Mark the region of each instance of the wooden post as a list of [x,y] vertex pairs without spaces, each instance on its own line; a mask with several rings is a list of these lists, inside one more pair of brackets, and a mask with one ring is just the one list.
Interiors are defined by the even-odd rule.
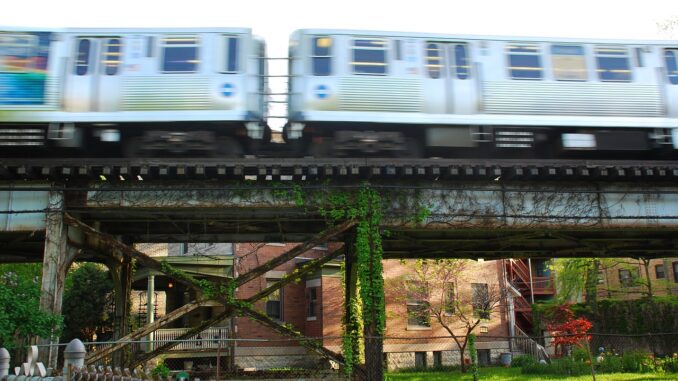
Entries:
[[[52,190],[49,195],[49,205],[46,213],[45,230],[45,238],[42,275],[40,305],[41,310],[55,314],[61,314],[65,278],[68,268],[76,254],[75,250],[69,251],[67,244],[67,235],[68,229],[63,220],[64,197],[62,192]],[[49,345],[46,351],[41,351],[40,360],[53,369],[57,367],[58,349],[58,337],[40,338],[40,345]]]

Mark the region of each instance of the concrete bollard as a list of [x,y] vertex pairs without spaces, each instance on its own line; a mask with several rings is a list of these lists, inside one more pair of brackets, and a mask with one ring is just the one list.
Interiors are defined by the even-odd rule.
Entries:
[[73,339],[67,346],[64,352],[64,366],[63,370],[64,380],[71,380],[71,368],[80,368],[84,366],[84,362],[86,354],[86,350],[84,344],[78,339]]
[[9,375],[10,363],[10,355],[8,351],[4,348],[0,348],[0,378],[4,377]]

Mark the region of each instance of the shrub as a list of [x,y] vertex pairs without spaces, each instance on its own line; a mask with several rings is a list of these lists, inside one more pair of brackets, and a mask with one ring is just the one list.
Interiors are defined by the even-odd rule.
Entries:
[[517,368],[521,368],[524,366],[533,364],[537,363],[536,359],[530,355],[518,355],[513,358],[511,363],[511,367]]
[[629,372],[633,373],[638,372],[651,371],[648,368],[650,357],[648,353],[641,351],[628,351],[630,352],[625,352],[622,356],[623,369],[625,372]]
[[169,368],[165,363],[161,361],[157,365],[152,371],[152,375],[156,376],[160,376],[162,378],[166,378],[168,377],[170,373],[170,369]]
[[621,357],[613,355],[609,355],[604,357],[602,361],[598,364],[596,368],[598,372],[603,373],[620,373],[624,371],[624,365]]
[[572,352],[572,358],[576,361],[584,362],[585,361],[589,360],[589,356],[588,352],[584,348],[576,347]]
[[673,357],[667,357],[662,359],[658,359],[660,365],[664,372],[669,373],[678,373],[678,356],[674,355]]
[[522,374],[557,375],[577,376],[591,374],[590,366],[584,362],[575,361],[571,358],[562,358],[560,359],[554,359],[551,364],[547,364],[535,363],[524,366],[521,371]]

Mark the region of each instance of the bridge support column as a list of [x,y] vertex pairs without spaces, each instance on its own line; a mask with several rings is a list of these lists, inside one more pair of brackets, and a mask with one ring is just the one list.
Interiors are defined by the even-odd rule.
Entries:
[[[155,275],[149,275],[147,279],[147,311],[146,309],[147,317],[146,324],[152,324],[155,320]],[[147,336],[148,340],[147,351],[153,351],[153,342],[154,333],[152,332]]]
[[[69,267],[77,253],[76,249],[68,246],[68,228],[63,219],[64,211],[64,192],[50,191],[48,207],[45,216],[45,238],[42,275],[41,287],[40,308],[44,311],[54,314],[61,314],[65,278]],[[39,338],[40,345],[49,345],[46,350],[40,351],[40,361],[55,369],[57,365],[58,351],[58,337],[53,335],[48,338]]]
[[[114,300],[115,304],[114,313],[114,339],[117,340],[126,336],[129,332],[130,295],[132,279],[132,263],[130,258],[126,256],[121,262],[109,265],[109,269],[112,275],[114,287]],[[113,362],[116,366],[121,366],[125,364],[127,360],[121,350],[114,353]]]

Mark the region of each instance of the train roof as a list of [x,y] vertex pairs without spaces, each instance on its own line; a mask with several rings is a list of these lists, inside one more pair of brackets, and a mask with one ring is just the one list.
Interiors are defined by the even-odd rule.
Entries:
[[98,34],[107,33],[223,33],[246,34],[252,34],[252,28],[230,27],[200,27],[194,28],[186,27],[176,28],[178,27],[166,28],[160,28],[156,27],[154,28],[67,28],[62,31],[69,33],[94,33]]
[[627,39],[607,39],[585,38],[551,37],[479,35],[451,34],[443,34],[416,32],[405,32],[341,29],[323,29],[310,28],[296,30],[293,35],[298,33],[305,34],[344,35],[374,37],[391,37],[437,39],[444,40],[466,40],[489,41],[505,41],[514,42],[518,41],[535,42],[560,42],[590,44],[616,44],[639,45],[649,45],[678,46],[678,40],[649,40]]
[[222,33],[245,34],[252,34],[252,28],[234,27],[199,27],[193,28],[187,27],[157,28],[55,28],[33,27],[21,27],[11,26],[13,27],[0,26],[0,32],[47,32],[78,33],[106,34],[115,33]]

